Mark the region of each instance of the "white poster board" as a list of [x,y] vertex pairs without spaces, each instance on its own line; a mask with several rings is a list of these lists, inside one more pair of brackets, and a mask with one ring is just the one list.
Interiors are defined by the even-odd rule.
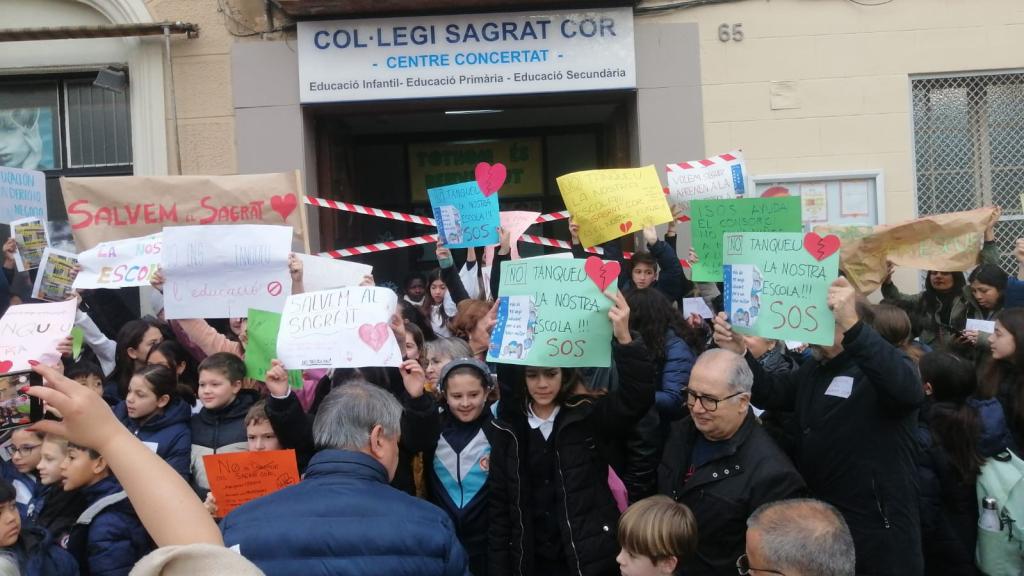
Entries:
[[74,325],[77,303],[74,299],[61,302],[47,303],[34,303],[11,306],[0,320],[0,374],[31,369],[30,360],[49,365],[55,364],[61,359],[57,349],[58,344],[70,334]]
[[349,287],[289,296],[283,311],[277,343],[278,356],[288,369],[335,368],[377,366],[399,366],[403,358],[398,343],[389,326],[389,322],[397,307],[397,295],[391,289],[380,287]]
[[164,295],[165,316],[169,319],[246,317],[250,308],[280,312],[290,291],[291,282],[288,267],[292,230],[289,226],[245,225],[208,225],[164,228],[161,267],[165,278]]
[[72,286],[76,289],[113,289],[148,286],[154,273],[159,269],[162,249],[162,232],[147,236],[104,242],[79,254],[78,258],[81,269]]
[[364,276],[372,275],[372,266],[360,263],[305,254],[297,253],[296,256],[303,261],[303,284],[305,292],[312,292],[350,286],[358,286],[362,281]]

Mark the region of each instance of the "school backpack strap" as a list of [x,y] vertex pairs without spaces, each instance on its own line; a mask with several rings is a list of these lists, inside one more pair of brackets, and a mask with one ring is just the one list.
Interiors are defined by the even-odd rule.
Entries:
[[1019,574],[1024,568],[1024,461],[1011,451],[1004,451],[991,458],[987,459],[977,480],[977,495],[979,515],[984,513],[982,503],[985,498],[994,498],[997,502],[997,510],[1000,520],[1000,528],[998,532],[979,528],[976,552],[976,564],[985,574]]

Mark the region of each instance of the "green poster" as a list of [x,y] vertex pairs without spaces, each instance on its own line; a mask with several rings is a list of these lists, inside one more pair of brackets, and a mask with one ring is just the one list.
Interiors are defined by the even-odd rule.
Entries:
[[71,335],[73,340],[72,345],[72,359],[76,360],[80,358],[81,355],[84,337],[84,332],[82,328],[76,326],[71,329]]
[[724,308],[736,332],[776,339],[831,346],[834,339],[834,317],[827,304],[828,289],[838,275],[840,240],[832,234],[823,238],[814,233],[731,233],[724,236]]
[[[264,381],[272,359],[277,358],[277,341],[281,320],[281,314],[253,309],[249,309],[247,328],[248,341],[245,352],[246,376],[259,381]],[[303,388],[303,383],[300,370],[288,370],[289,384],[292,388]]]
[[799,232],[803,231],[801,201],[800,197],[775,197],[771,198],[747,198],[732,200],[694,200],[691,204],[691,223],[692,245],[700,260],[692,267],[692,280],[699,282],[717,282],[723,280],[722,262],[722,240],[724,234],[732,232]]
[[566,367],[609,367],[611,358],[612,327],[608,312],[613,303],[601,290],[613,295],[617,290],[619,262],[603,262],[595,256],[586,260],[551,257],[538,257],[502,262],[498,304],[498,322],[493,331],[487,359],[493,362],[537,366]]

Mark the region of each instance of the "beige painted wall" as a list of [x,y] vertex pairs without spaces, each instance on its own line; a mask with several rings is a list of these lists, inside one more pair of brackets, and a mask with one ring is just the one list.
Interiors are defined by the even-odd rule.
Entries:
[[[249,38],[233,36],[267,28],[261,0],[147,0],[146,4],[155,20],[183,21],[200,25],[199,38],[189,39],[179,36],[173,38],[171,47],[178,131],[181,148],[181,174],[234,174],[239,169],[236,156],[235,123],[231,76],[231,53],[233,42],[260,41],[258,36]],[[174,145],[172,114],[168,105],[168,166],[171,173],[177,173]]]
[[[752,174],[884,169],[887,221],[894,222],[915,217],[909,75],[1024,68],[1024,3],[1019,0],[898,0],[879,6],[862,6],[846,0],[750,0],[639,17],[639,21],[696,22],[700,27],[705,146],[708,155],[742,146]],[[799,108],[772,110],[770,95],[772,81],[796,82]],[[742,23],[744,38],[741,42],[720,42],[717,28],[722,24]],[[903,285],[913,285],[915,274],[908,270],[896,279]]]

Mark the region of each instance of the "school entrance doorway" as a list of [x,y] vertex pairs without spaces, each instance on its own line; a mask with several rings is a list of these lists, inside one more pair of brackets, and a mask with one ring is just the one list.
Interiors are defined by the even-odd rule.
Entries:
[[[509,174],[499,193],[500,209],[547,213],[565,210],[555,178],[573,171],[631,166],[634,157],[635,91],[612,91],[567,94],[311,106],[305,111],[315,129],[318,185],[321,197],[382,209],[432,217],[426,189],[475,179],[473,170],[478,162],[505,163]],[[318,211],[321,246],[326,251],[433,234],[434,227],[322,208]],[[393,281],[397,286],[409,271],[435,268],[434,243],[348,257],[373,266],[378,285]],[[527,233],[568,240],[568,229],[565,221],[534,225]],[[520,241],[519,247],[522,257],[544,254],[545,247]],[[456,263],[461,265],[464,251],[457,250]]]

